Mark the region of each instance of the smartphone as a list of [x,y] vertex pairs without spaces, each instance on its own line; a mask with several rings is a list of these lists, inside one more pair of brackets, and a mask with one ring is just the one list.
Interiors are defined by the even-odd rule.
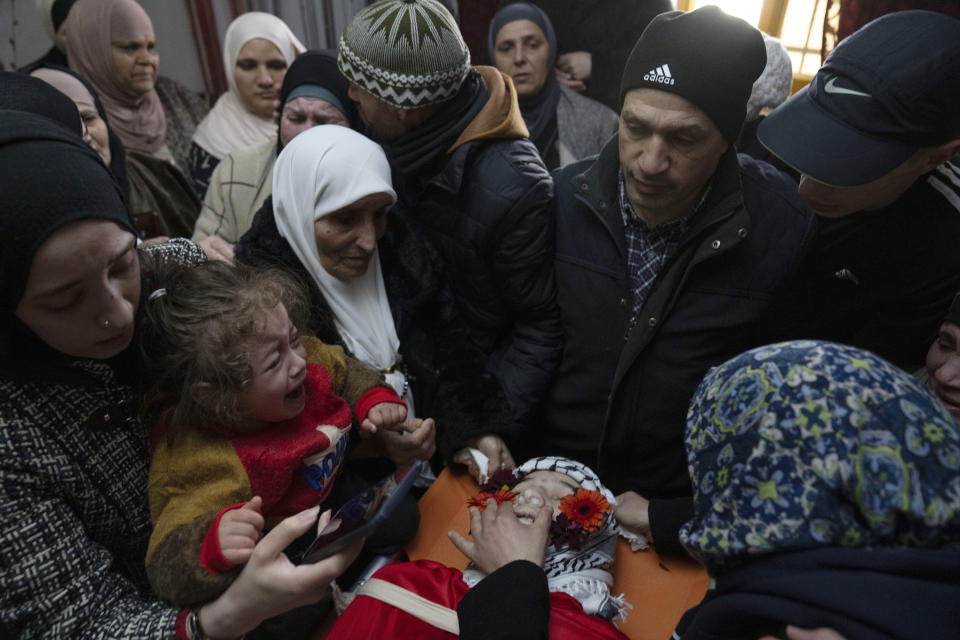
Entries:
[[396,471],[347,501],[335,514],[328,525],[314,539],[300,557],[299,564],[313,563],[328,557],[348,547],[359,539],[369,536],[391,515],[418,478],[427,463],[423,461],[416,461],[413,465]]

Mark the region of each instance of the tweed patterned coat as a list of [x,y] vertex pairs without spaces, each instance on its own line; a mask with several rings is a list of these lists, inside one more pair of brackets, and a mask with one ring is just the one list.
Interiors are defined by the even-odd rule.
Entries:
[[[147,435],[136,416],[135,380],[119,379],[114,369],[101,361],[75,360],[63,366],[70,375],[70,382],[22,380],[0,375],[0,637],[120,639],[125,638],[174,638],[179,610],[160,602],[151,594],[143,564],[151,529],[147,497],[148,451]],[[203,261],[203,253],[197,246],[182,239],[153,248],[152,252],[190,264]]]

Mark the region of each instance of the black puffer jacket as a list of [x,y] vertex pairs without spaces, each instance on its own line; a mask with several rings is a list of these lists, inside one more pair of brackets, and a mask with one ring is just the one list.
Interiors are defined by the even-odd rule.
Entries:
[[675,534],[692,507],[683,438],[688,403],[705,371],[746,350],[778,338],[797,337],[793,289],[816,228],[814,217],[801,200],[792,181],[768,165],[729,150],[720,160],[709,194],[675,252],[664,265],[638,318],[630,320],[631,293],[626,271],[627,249],[617,190],[618,142],[614,137],[596,159],[588,159],[555,172],[557,229],[556,273],[566,342],[562,362],[528,453],[556,453],[578,458],[593,467],[614,493],[632,490],[652,500],[650,514],[659,551],[669,547],[666,529]]
[[[446,463],[467,438],[485,433],[497,433],[509,438],[516,429],[501,387],[493,377],[483,371],[485,356],[469,342],[458,318],[439,254],[401,219],[391,214],[386,232],[378,244],[385,286],[400,343],[401,364],[406,368],[418,416],[435,418],[437,425],[437,447]],[[333,313],[314,280],[277,229],[272,207],[272,197],[268,197],[236,247],[237,262],[251,265],[279,267],[296,276],[309,293],[311,316],[308,331],[327,343],[346,347],[336,328]]]
[[421,189],[412,181],[399,185],[397,211],[428,236],[443,252],[462,318],[468,323],[473,342],[490,356],[489,367],[501,382],[517,419],[525,422],[542,399],[559,361],[562,339],[553,270],[554,226],[550,209],[553,193],[552,181],[532,143],[527,139],[473,141],[458,147],[443,170]]

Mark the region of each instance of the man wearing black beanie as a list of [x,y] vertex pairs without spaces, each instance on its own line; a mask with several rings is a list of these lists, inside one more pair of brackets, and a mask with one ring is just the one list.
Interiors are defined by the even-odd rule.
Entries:
[[654,18],[636,44],[622,72],[620,130],[599,155],[554,172],[557,243],[555,266],[566,342],[562,362],[525,453],[565,455],[591,465],[618,495],[617,516],[621,523],[651,539],[659,552],[678,550],[677,532],[692,513],[691,489],[682,442],[688,402],[706,371],[741,352],[792,332],[786,322],[797,270],[815,230],[814,217],[798,195],[796,184],[769,165],[736,154],[733,144],[741,130],[752,85],[766,65],[765,47],[760,31],[710,5],[689,13],[669,12]]

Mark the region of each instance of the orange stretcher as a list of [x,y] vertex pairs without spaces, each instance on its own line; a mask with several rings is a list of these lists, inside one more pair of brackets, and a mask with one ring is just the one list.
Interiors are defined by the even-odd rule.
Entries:
[[[618,628],[633,640],[665,640],[669,638],[683,613],[700,602],[707,589],[708,577],[704,569],[692,559],[678,556],[658,556],[653,549],[635,552],[621,538],[618,543],[612,592],[616,595],[623,593],[632,607],[625,622],[617,622]],[[460,569],[466,566],[467,560],[448,539],[447,530],[454,530],[466,535],[469,529],[469,518],[465,502],[479,490],[476,484],[467,473],[454,474],[446,468],[419,502],[422,519],[417,535],[406,547],[410,560],[429,559]]]

